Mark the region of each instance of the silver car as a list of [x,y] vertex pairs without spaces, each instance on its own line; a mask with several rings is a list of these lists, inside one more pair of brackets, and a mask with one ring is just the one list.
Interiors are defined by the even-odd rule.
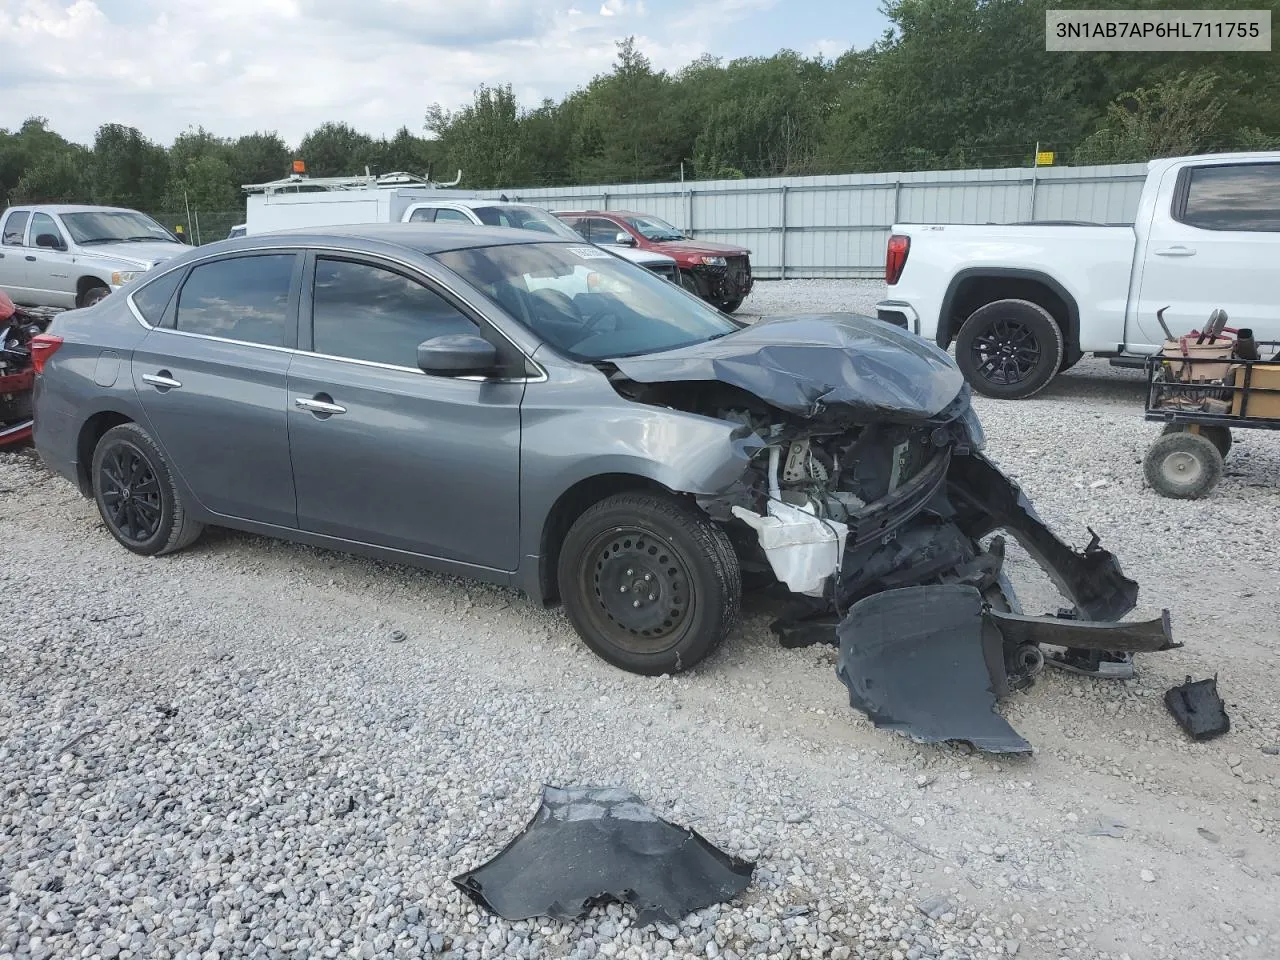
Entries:
[[778,584],[814,617],[904,582],[973,582],[1004,609],[1017,609],[996,545],[981,542],[996,526],[1011,530],[1047,566],[1084,617],[1117,618],[1134,605],[1136,588],[1106,551],[1074,552],[1042,526],[1013,485],[981,455],[982,435],[955,363],[933,344],[873,319],[849,316],[780,318],[746,326],[648,271],[592,246],[529,231],[395,223],[226,240],[188,252],[91,308],[61,313],[36,346],[35,443],[42,458],[96,501],[106,527],[123,546],[142,555],[164,554],[191,545],[206,525],[220,525],[517,586],[541,602],[562,601],[575,628],[597,654],[629,671],[655,675],[691,667],[715,648],[736,623],[743,584]]

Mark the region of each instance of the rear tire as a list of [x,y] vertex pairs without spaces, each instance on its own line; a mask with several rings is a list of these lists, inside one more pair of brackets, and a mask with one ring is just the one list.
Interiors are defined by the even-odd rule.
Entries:
[[1149,449],[1144,459],[1144,474],[1149,485],[1164,497],[1179,499],[1198,499],[1208,494],[1218,483],[1224,473],[1224,462],[1217,446],[1208,437],[1183,431],[1163,434]]
[[184,505],[164,456],[149,435],[135,423],[125,423],[112,428],[102,435],[94,450],[90,474],[94,498],[105,525],[118,542],[128,550],[144,556],[162,555],[183,549],[195,541],[203,531],[203,524],[191,518]]
[[1065,348],[1062,333],[1052,315],[1041,306],[1027,300],[1007,299],[987,304],[974,311],[963,324],[956,340],[956,361],[965,378],[978,393],[998,399],[1025,399],[1043,389],[1057,374],[1062,364]]
[[724,530],[698,511],[670,497],[646,493],[626,493],[609,497],[586,510],[572,525],[561,546],[557,572],[560,593],[570,620],[587,645],[604,660],[626,671],[643,675],[673,674],[692,667],[712,652],[732,629],[740,612],[741,576],[737,557]]

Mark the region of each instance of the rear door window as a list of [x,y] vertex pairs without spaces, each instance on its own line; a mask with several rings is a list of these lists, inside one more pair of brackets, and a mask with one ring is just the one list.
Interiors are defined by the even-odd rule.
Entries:
[[179,294],[175,326],[178,331],[268,346],[284,346],[290,337],[290,299],[297,254],[287,253],[227,258],[199,265],[192,269]]
[[4,223],[2,239],[2,246],[23,246],[23,239],[29,216],[28,211],[17,211],[10,214]]
[[1188,225],[1208,230],[1250,232],[1280,232],[1280,162],[1213,166],[1191,167],[1187,171],[1188,181],[1181,209],[1175,218]]
[[417,346],[424,341],[445,334],[481,334],[477,325],[441,295],[415,279],[386,267],[357,261],[317,257],[313,293],[312,335],[314,352],[329,356],[417,369]]

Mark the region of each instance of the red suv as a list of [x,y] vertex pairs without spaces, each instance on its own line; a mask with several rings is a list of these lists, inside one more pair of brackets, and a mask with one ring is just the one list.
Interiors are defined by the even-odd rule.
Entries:
[[729,313],[737,309],[750,292],[753,282],[748,249],[693,240],[684,236],[677,228],[654,216],[626,211],[554,211],[555,215],[594,244],[621,244],[668,255],[678,262],[682,287]]

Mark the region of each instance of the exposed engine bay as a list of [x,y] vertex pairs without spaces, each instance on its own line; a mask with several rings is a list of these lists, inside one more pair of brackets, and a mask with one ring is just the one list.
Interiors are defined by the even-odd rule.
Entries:
[[[738,481],[713,496],[697,496],[698,505],[726,528],[745,574],[767,572],[791,591],[791,601],[772,627],[785,646],[822,642],[841,645],[841,678],[851,689],[851,703],[877,721],[928,740],[968,738],[964,731],[1004,693],[1030,685],[1046,661],[1040,643],[1061,645],[1078,672],[1105,675],[1088,665],[1131,666],[1130,652],[1172,648],[1167,611],[1155,622],[1119,623],[1137,604],[1138,588],[1092,532],[1083,550],[1069,547],[1042,522],[1021,490],[982,454],[985,439],[965,385],[945,352],[905,334],[816,317],[766,323],[755,348],[752,328],[727,339],[629,362],[617,361],[609,380],[620,395],[637,402],[664,406],[734,423],[755,450]],[[986,664],[989,682],[982,689],[929,701],[927,729],[912,727],[919,703],[895,718],[893,702],[869,702],[856,669],[859,649],[874,650],[875,670],[910,673],[949,644],[969,647],[970,663]],[[1010,535],[1030,554],[1072,606],[1042,617],[1025,616],[1004,567],[1004,536]],[[970,741],[1003,752],[1023,752],[1020,737],[991,737],[989,730]],[[857,605],[905,587],[926,591],[903,606],[885,597],[874,612]],[[961,631],[949,612],[968,604],[974,626]],[[794,339],[780,345],[778,324],[795,324]],[[906,680],[899,685],[880,683],[881,693],[912,688]]]

